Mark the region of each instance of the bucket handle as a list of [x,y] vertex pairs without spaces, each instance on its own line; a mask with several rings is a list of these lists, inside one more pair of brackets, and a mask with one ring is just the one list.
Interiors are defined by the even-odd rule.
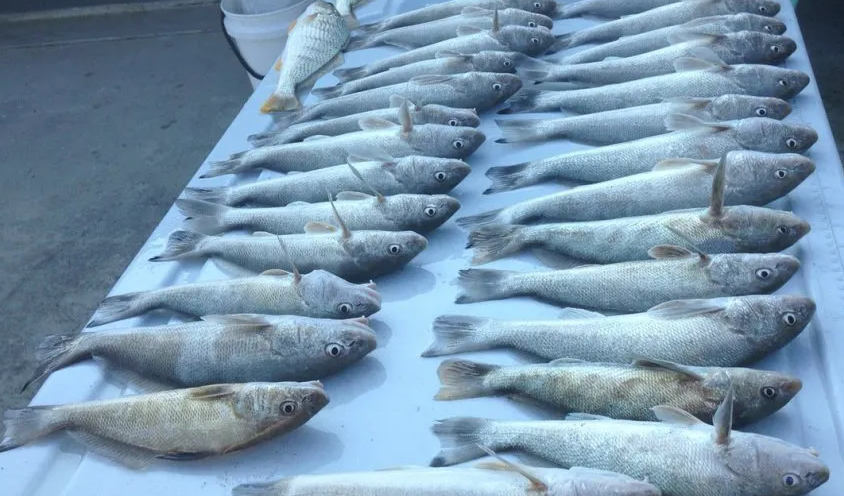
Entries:
[[242,66],[247,72],[248,74],[257,79],[262,80],[266,76],[260,74],[253,69],[244,58],[242,54],[237,46],[235,41],[228,33],[225,26],[225,14],[221,11],[220,15],[222,32],[230,48]]

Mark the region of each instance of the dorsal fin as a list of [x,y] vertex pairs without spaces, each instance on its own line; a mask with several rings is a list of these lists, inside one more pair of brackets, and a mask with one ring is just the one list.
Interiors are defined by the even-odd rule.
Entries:
[[352,234],[340,216],[332,198],[332,194],[328,193],[328,200],[330,204],[333,214],[339,225],[341,229],[343,238],[346,239],[351,238]]
[[672,226],[668,225],[663,226],[677,237],[682,240],[687,244],[689,250],[695,253],[699,256],[701,264],[704,265],[709,263],[711,259],[710,259],[709,255],[704,252],[699,248],[696,245],[689,237]]
[[379,203],[383,203],[385,201],[385,197],[380,193],[366,181],[357,169],[349,162],[346,162],[348,166],[357,179],[363,183],[365,187],[374,193]]
[[525,477],[531,484],[531,490],[539,491],[541,493],[546,493],[548,489],[547,485],[537,476],[529,472],[526,468],[505,459],[486,446],[479,444],[476,445],[488,455],[494,458],[509,470],[513,471]]
[[413,129],[413,123],[412,118],[409,111],[407,100],[406,100],[399,106],[398,115],[399,121],[401,126],[401,130],[402,136],[407,137],[412,133]]
[[706,379],[697,372],[686,366],[669,361],[653,359],[641,358],[633,361],[632,365],[635,367],[649,368],[654,369],[661,369],[682,374],[692,379],[699,381],[703,381]]
[[297,284],[301,281],[302,277],[294,261],[287,248],[282,236],[278,236],[277,239],[279,243],[281,250],[283,254],[287,259],[291,266],[294,277],[294,283]]
[[684,410],[673,406],[661,405],[650,408],[659,421],[666,423],[692,427],[690,426],[707,425],[700,420]]
[[710,205],[707,214],[710,217],[716,219],[722,217],[723,213],[725,197],[725,169],[726,155],[721,158],[714,174],[712,188]]
[[732,428],[733,412],[734,390],[732,384],[729,384],[724,400],[717,409],[713,417],[713,424],[715,428],[715,440],[716,444],[725,446],[729,445],[731,432]]
[[500,24],[499,13],[497,3],[493,10],[493,15],[491,32],[495,33],[499,31],[500,29]]

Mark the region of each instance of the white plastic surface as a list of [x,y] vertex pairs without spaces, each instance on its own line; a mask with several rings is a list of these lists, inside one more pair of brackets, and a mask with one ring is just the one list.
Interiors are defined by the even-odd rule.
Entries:
[[[505,419],[524,418],[527,412],[503,399],[491,398],[445,402],[431,400],[439,385],[435,371],[441,359],[418,357],[431,341],[430,322],[443,313],[464,313],[503,318],[554,318],[560,310],[525,298],[458,306],[454,304],[456,271],[469,265],[469,252],[464,250],[465,234],[451,221],[431,235],[429,247],[403,271],[377,280],[384,299],[383,309],[374,319],[380,347],[362,362],[325,382],[332,402],[302,429],[240,453],[195,462],[158,462],[144,473],[128,470],[85,452],[62,435],[0,455],[0,493],[4,496],[145,496],[156,494],[224,496],[239,483],[269,480],[287,475],[373,469],[408,464],[426,464],[440,447],[429,429],[434,420],[460,414]],[[812,124],[821,137],[809,154],[818,163],[816,173],[789,196],[790,208],[812,224],[812,231],[796,249],[803,267],[782,292],[809,294],[819,305],[814,321],[794,342],[758,366],[792,373],[803,379],[804,389],[788,407],[750,429],[818,449],[831,470],[831,480],[812,494],[819,496],[840,496],[844,487],[842,412],[844,361],[838,360],[844,349],[844,175],[815,82],[794,100],[795,111],[787,120]],[[500,195],[482,196],[487,181],[483,174],[488,167],[525,161],[575,148],[566,141],[528,148],[494,144],[499,132],[487,113],[482,127],[489,139],[469,161],[475,170],[453,193],[464,204],[457,216],[472,214],[557,190],[556,186],[537,187]],[[145,261],[162,250],[167,235],[181,224],[181,216],[171,209],[114,288],[112,294],[224,277],[212,264],[153,263]],[[81,364],[53,374],[33,400],[35,405],[76,402],[117,396],[121,391],[106,382],[94,364]],[[249,100],[208,158],[214,161],[249,147],[246,137],[267,128],[272,120],[257,110],[274,84],[269,77]],[[787,66],[812,73],[791,4],[783,0],[782,18],[799,47]],[[426,0],[413,0],[386,6],[379,0],[360,10],[361,22],[373,21],[385,14],[412,9],[424,4]],[[391,50],[379,49],[349,53],[346,66],[358,65],[387,54]],[[106,328],[164,324],[170,319],[147,316],[112,324]],[[192,186],[214,186],[257,179],[257,175],[191,181]],[[471,359],[513,364],[514,356],[506,352],[471,353]],[[528,258],[495,262],[495,268],[531,269]],[[554,32],[561,33],[586,25],[588,20],[557,22]],[[328,75],[319,85],[335,84],[334,78]]]

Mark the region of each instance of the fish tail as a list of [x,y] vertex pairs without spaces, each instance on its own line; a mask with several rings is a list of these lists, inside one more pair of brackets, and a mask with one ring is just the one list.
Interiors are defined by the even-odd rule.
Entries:
[[368,48],[375,46],[374,39],[366,33],[358,33],[353,35],[352,35],[347,46],[347,51],[351,51]]
[[103,301],[96,311],[88,327],[95,327],[112,322],[129,318],[142,314],[151,308],[145,292],[136,292],[108,297]]
[[492,182],[491,186],[484,191],[484,194],[490,194],[517,189],[532,185],[536,182],[529,174],[529,162],[507,166],[492,167],[485,174]]
[[455,417],[442,420],[433,426],[432,431],[440,440],[443,447],[430,463],[431,467],[441,467],[453,465],[486,456],[486,452],[479,446],[484,446],[495,451],[498,447],[486,432],[493,430],[495,422],[487,419],[467,417]]
[[336,85],[331,87],[317,88],[311,91],[314,95],[322,99],[328,99],[335,98],[343,94],[343,85]]
[[500,219],[500,215],[504,209],[499,209],[471,216],[462,217],[456,220],[456,224],[460,227],[465,229],[469,229],[496,222],[504,222]]
[[177,199],[175,203],[180,212],[187,217],[186,223],[188,227],[198,232],[211,235],[220,233],[226,231],[229,227],[225,221],[226,213],[232,208],[226,206],[194,199]]
[[366,66],[360,66],[360,67],[340,69],[334,71],[334,75],[342,82],[346,82],[364,77],[369,75]]
[[[557,35],[556,39],[546,51],[545,54],[553,54],[571,47],[577,45],[574,45],[574,33],[565,33],[567,34]],[[565,8],[565,6],[558,6],[559,7]]]
[[165,249],[162,253],[151,258],[148,260],[153,262],[178,260],[183,258],[198,257],[203,255],[201,244],[209,236],[195,232],[183,229],[179,229],[170,234]]
[[490,395],[492,390],[483,383],[486,377],[491,373],[501,368],[500,366],[480,363],[466,360],[445,360],[438,369],[438,375],[442,386],[434,398],[438,400],[453,400],[471,398]]
[[231,492],[231,496],[266,496],[283,495],[289,493],[288,485],[291,478],[270,482],[244,484],[234,487]]
[[492,319],[471,316],[459,315],[444,315],[436,318],[433,324],[432,329],[434,336],[434,342],[422,353],[422,357],[429,357],[447,355],[462,352],[488,349],[489,345],[482,338],[481,331]]
[[0,444],[0,452],[19,447],[51,433],[63,427],[63,416],[51,406],[38,406],[15,410],[7,410],[4,415],[5,434]]
[[288,94],[286,93],[274,92],[263,104],[260,109],[262,113],[266,114],[274,112],[280,112],[297,109],[302,106],[294,92]]
[[535,109],[537,104],[537,99],[542,92],[541,90],[525,89],[521,89],[508,99],[507,102],[509,106],[499,111],[498,114],[509,114],[523,112],[529,112]]
[[35,373],[24,384],[21,388],[21,393],[25,390],[33,383],[45,376],[53,372],[85,359],[90,355],[87,352],[78,348],[77,344],[82,340],[82,336],[66,335],[50,335],[45,338],[37,348],[35,354],[35,358],[39,365]]
[[208,188],[195,188],[189,187],[184,190],[185,198],[226,205],[230,205],[234,203],[232,196],[233,196],[231,187]]
[[511,278],[519,273],[513,271],[486,269],[464,269],[459,272],[458,285],[462,290],[456,299],[456,303],[468,303],[507,298],[516,294],[508,283]]
[[547,134],[541,131],[541,127],[544,121],[540,119],[527,119],[499,120],[494,120],[502,132],[502,138],[496,140],[496,143],[508,143],[538,141],[548,139]]
[[250,149],[245,151],[232,154],[228,160],[210,162],[208,171],[200,176],[200,178],[211,178],[228,174],[235,174],[248,171],[256,167],[249,158]]
[[470,233],[467,248],[474,248],[474,255],[471,264],[478,265],[490,262],[518,252],[524,247],[518,236],[525,227],[520,225],[498,224],[492,224],[478,227]]

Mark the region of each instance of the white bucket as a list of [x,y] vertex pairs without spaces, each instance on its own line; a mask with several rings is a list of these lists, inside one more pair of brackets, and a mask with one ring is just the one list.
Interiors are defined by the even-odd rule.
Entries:
[[[284,49],[289,25],[304,12],[311,0],[221,0],[221,9],[224,15],[224,29],[233,40],[244,61],[258,74],[267,74]],[[261,80],[249,75],[253,88],[257,87]]]

